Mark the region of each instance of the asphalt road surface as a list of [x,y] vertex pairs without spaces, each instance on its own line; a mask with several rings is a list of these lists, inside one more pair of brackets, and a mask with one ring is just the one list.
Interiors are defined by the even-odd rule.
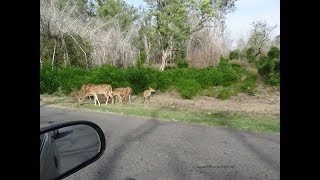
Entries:
[[158,116],[158,111],[152,112],[154,118],[145,118],[124,116],[108,113],[101,113],[88,111],[47,106],[41,106],[40,121],[40,127],[46,126],[54,123],[78,120],[86,120],[91,121],[99,125],[104,132],[106,139],[106,150],[102,157],[92,164],[65,179],[70,180],[97,180],[116,179],[123,180],[144,179],[148,180],[157,179],[165,180],[172,179],[280,179],[280,134],[271,134],[247,132],[228,128],[189,124],[180,122],[169,122],[156,120]]

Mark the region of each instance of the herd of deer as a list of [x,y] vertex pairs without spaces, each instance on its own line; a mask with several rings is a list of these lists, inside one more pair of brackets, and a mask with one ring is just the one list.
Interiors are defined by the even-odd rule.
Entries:
[[[111,85],[105,84],[98,84],[100,85],[92,84],[83,84],[81,88],[83,95],[78,98],[78,104],[80,105],[86,97],[89,97],[91,101],[91,96],[93,96],[95,105],[99,105],[100,107],[100,102],[98,98],[98,95],[102,95],[106,98],[106,102],[105,105],[107,105],[110,97],[113,105],[115,102],[115,98],[118,98],[118,101],[121,103],[128,101],[131,103],[132,88],[130,87],[121,87],[113,89]],[[155,92],[155,90],[150,87],[149,88],[149,89],[144,91],[143,95],[144,97],[144,103],[150,102],[150,97],[153,92]],[[76,94],[79,95],[79,94],[80,93]]]

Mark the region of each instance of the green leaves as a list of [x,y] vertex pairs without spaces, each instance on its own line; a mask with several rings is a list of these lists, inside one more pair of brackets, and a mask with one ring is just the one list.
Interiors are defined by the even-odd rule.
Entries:
[[109,20],[113,18],[116,18],[120,23],[121,28],[124,30],[128,29],[131,26],[133,22],[139,18],[138,10],[134,7],[127,4],[126,3],[125,1],[121,0],[105,0],[100,2],[98,8],[97,12],[98,16],[103,18],[107,20]]
[[213,9],[210,3],[210,0],[204,0],[200,1],[199,7],[200,7],[201,14],[206,17],[208,16],[212,16],[212,17],[216,16],[216,12]]

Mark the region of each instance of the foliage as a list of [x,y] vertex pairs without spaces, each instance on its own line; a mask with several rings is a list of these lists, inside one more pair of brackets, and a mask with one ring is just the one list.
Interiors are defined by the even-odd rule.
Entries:
[[[84,84],[88,83],[101,84],[110,84],[113,88],[131,86],[135,94],[140,94],[150,86],[155,89],[162,91],[166,91],[171,87],[175,87],[181,95],[182,97],[190,99],[202,92],[203,90],[218,86],[225,88],[230,90],[222,90],[217,93],[218,98],[227,98],[239,92],[249,92],[248,88],[254,89],[255,78],[250,78],[251,73],[244,70],[238,65],[222,61],[218,67],[209,67],[201,69],[187,68],[169,69],[162,72],[151,68],[135,67],[131,67],[127,69],[120,69],[114,66],[107,65],[92,69],[87,71],[81,68],[74,67],[60,68],[52,68],[50,64],[43,64],[40,70],[40,85],[41,93],[52,93],[56,91],[60,88],[62,92],[67,94],[79,88]],[[238,89],[238,84],[245,84],[243,89]],[[244,81],[240,80],[242,76],[249,76]],[[232,90],[236,86],[236,91]]]
[[270,59],[280,59],[280,49],[278,47],[272,46],[268,52],[267,54]]
[[254,54],[254,49],[252,48],[248,48],[250,49],[247,49],[246,53],[246,57],[249,63],[254,62],[255,58],[253,52]]
[[241,58],[240,57],[240,51],[238,50],[234,50],[230,52],[229,57],[230,60],[237,59]]
[[280,85],[280,52],[279,48],[275,47],[271,47],[267,54],[267,56],[264,55],[259,58],[257,64],[258,71],[261,76],[265,79],[266,84],[273,86],[277,86]]
[[[87,63],[86,62],[86,58],[83,52],[79,47],[74,41],[70,35],[64,34],[66,35],[60,36],[54,36],[50,37],[40,36],[40,58],[41,58],[43,62],[48,62],[47,61],[51,63],[53,58],[53,53],[54,55],[54,66],[57,67],[64,67],[69,66],[80,67],[85,68]],[[86,56],[89,57],[92,51],[92,49],[90,45],[86,42],[79,36],[74,36],[74,37],[82,48],[86,53]],[[67,51],[64,50],[66,49]]]
[[98,16],[103,18],[106,20],[110,20],[114,18],[118,21],[121,27],[121,29],[126,30],[132,25],[134,21],[136,21],[139,17],[138,11],[134,6],[128,5],[125,1],[121,0],[98,0],[97,14]]
[[249,38],[248,43],[251,49],[252,47],[255,54],[255,56],[256,56],[263,53],[263,49],[265,48],[269,48],[271,43],[271,35],[272,31],[277,27],[275,26],[270,26],[266,21],[262,21],[260,20],[258,21],[252,22],[252,29],[249,36]]

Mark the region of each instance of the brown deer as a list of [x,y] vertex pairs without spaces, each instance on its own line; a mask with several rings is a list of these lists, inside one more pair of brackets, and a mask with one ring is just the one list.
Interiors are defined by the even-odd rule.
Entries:
[[[90,83],[88,84],[86,84],[82,85],[81,89],[83,92],[84,94],[88,88],[93,85],[95,84]],[[88,96],[90,100],[92,100],[91,97],[92,96]]]
[[132,88],[130,87],[126,87],[126,94],[124,99],[126,102],[128,99],[130,104],[131,102]]
[[131,87],[120,87],[113,90],[113,96],[114,94],[117,98],[118,96],[119,102],[123,102],[122,103],[128,100],[128,98],[130,103],[131,103],[131,99],[132,89]]
[[150,87],[149,86],[149,90],[145,90],[143,94],[144,98],[144,103],[146,103],[147,99],[149,104],[150,102],[150,97],[153,92],[155,92],[155,90]]
[[112,104],[114,104],[112,92],[112,88],[111,85],[106,84],[102,84],[100,85],[92,85],[88,86],[85,88],[85,92],[83,96],[78,99],[78,104],[80,105],[83,101],[85,97],[90,96],[94,96],[94,101],[96,106],[97,102],[100,107],[100,102],[97,95],[102,94],[105,96],[106,100],[105,106],[106,104],[107,106],[109,99],[110,96],[112,100]]
[[121,88],[121,87],[119,88],[115,88],[112,92],[113,98],[113,102],[115,102],[114,98],[115,99],[117,97],[118,97],[118,101],[121,103],[123,103],[124,97],[126,94],[126,88]]

